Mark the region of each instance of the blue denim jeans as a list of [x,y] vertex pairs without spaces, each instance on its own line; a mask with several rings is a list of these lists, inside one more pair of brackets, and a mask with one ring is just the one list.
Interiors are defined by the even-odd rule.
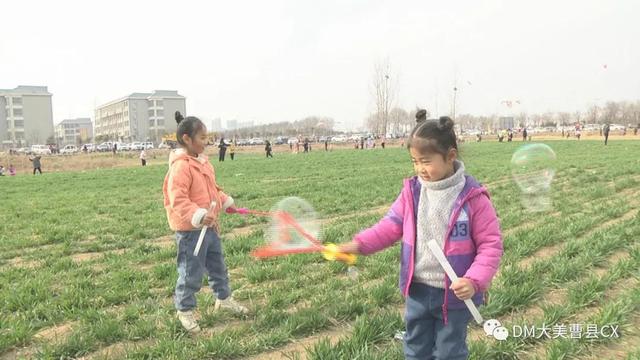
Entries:
[[184,311],[191,310],[196,307],[196,299],[195,295],[200,289],[202,285],[202,278],[206,269],[209,284],[218,299],[224,300],[231,295],[227,270],[222,251],[221,241],[218,235],[213,229],[209,228],[206,233],[197,258],[193,254],[201,230],[176,232],[177,254],[177,265],[178,277],[175,292],[175,305],[177,310]]
[[404,341],[404,351],[406,359],[417,360],[429,360],[433,359],[440,360],[459,360],[468,358],[468,348],[466,342],[467,326],[472,317],[468,309],[448,309],[448,322],[445,327],[443,316],[444,289],[437,288],[418,283],[412,283],[406,301],[405,313],[406,331]]

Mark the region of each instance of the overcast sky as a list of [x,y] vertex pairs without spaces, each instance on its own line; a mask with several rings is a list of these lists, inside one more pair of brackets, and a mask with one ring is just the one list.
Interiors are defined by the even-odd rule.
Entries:
[[435,116],[450,113],[455,79],[458,87],[457,113],[488,114],[506,112],[502,99],[521,100],[520,110],[531,112],[583,110],[595,103],[602,104],[607,100],[633,100],[640,99],[640,1],[347,1],[320,0],[316,1],[29,1],[2,2],[0,49],[0,88],[13,88],[19,85],[46,85],[53,94],[54,124],[65,118],[93,117],[93,107],[134,92],[150,92],[155,89],[177,90],[187,98],[187,113],[209,120],[216,118],[262,123],[294,120],[313,115],[333,117],[341,129],[357,127],[374,108],[371,87],[374,64],[388,57],[392,67],[391,77],[398,90],[397,105],[409,109],[426,106]]

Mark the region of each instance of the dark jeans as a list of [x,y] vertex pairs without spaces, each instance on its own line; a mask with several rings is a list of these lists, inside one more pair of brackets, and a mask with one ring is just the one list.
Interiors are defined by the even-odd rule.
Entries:
[[33,170],[33,175],[37,174],[36,173],[37,170],[41,175],[42,173],[41,168],[39,167],[35,167]]
[[146,160],[145,159],[141,159],[142,165],[142,166],[146,166]]
[[448,309],[448,324],[444,325],[442,304],[444,300],[444,289],[437,288],[418,283],[412,283],[410,288],[409,295],[406,300],[405,315],[406,329],[404,347],[405,358],[413,360],[435,359],[440,360],[460,360],[468,358],[468,348],[466,343],[467,329],[468,324],[472,317],[468,309]]

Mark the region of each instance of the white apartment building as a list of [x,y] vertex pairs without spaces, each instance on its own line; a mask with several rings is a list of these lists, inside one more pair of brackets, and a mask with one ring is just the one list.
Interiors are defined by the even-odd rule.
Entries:
[[52,94],[48,90],[46,86],[26,86],[22,85],[12,89],[0,89],[0,140],[3,147],[21,147],[36,144],[45,144],[48,138],[54,135],[54,131],[52,109]]
[[105,139],[124,141],[152,141],[158,143],[164,134],[175,132],[177,128],[174,116],[175,111],[180,111],[182,115],[186,113],[185,97],[172,90],[156,90],[151,93],[134,93],[95,108],[95,125],[94,132],[96,140]]
[[56,139],[59,145],[64,145],[70,144],[75,145],[80,145],[87,142],[93,138],[93,126],[90,118],[78,118],[74,119],[66,119],[61,122],[55,127]]

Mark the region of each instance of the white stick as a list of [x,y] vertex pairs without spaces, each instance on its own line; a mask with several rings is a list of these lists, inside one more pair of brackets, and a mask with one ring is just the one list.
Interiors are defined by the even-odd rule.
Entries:
[[[427,245],[443,268],[453,283],[458,279],[457,275],[446,258],[442,250],[438,244],[435,240],[430,240]],[[464,300],[465,305],[467,306],[473,317],[478,324],[483,324],[483,319],[477,308],[471,299],[466,299],[468,300]]]
[[[208,226],[204,225],[201,230],[198,240],[198,241],[194,250],[194,256],[198,256],[204,237]],[[215,206],[215,201],[212,201],[211,205],[209,209],[209,213]]]

